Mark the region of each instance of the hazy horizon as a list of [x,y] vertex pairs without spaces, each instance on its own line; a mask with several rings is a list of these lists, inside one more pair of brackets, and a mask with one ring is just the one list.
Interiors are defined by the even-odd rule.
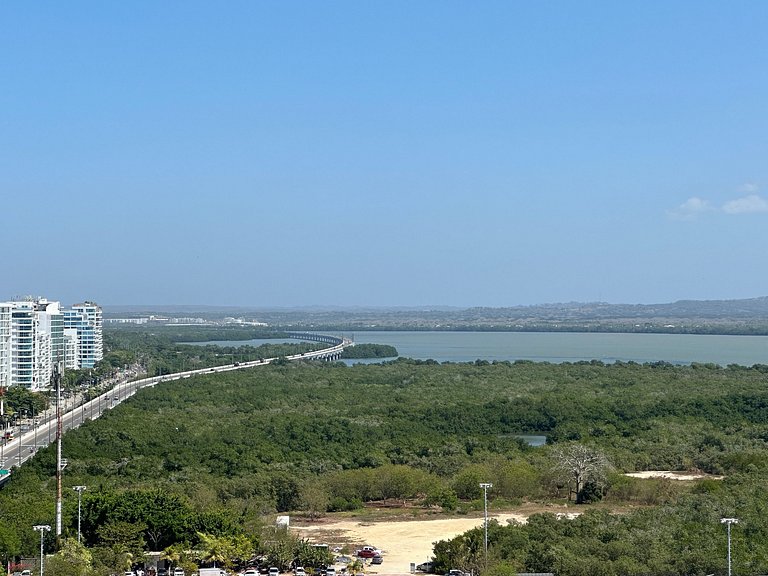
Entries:
[[546,302],[530,304],[512,304],[504,306],[490,307],[475,305],[465,306],[427,305],[400,305],[396,306],[354,305],[324,305],[316,304],[289,306],[235,305],[188,303],[144,304],[105,304],[104,308],[144,308],[148,309],[157,308],[221,309],[272,310],[278,311],[325,310],[351,311],[360,310],[404,310],[457,310],[473,308],[520,308],[551,307],[575,305],[637,306],[660,306],[682,302],[735,302],[745,300],[759,300],[768,298],[768,296],[757,296],[757,297],[742,299],[702,300],[682,299],[670,302],[654,302],[650,303],[628,302],[581,302],[577,301],[559,302]]

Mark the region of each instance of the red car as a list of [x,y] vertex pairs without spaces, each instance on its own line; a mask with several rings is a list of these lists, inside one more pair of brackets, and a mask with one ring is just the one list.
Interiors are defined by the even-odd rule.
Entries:
[[381,554],[381,551],[376,549],[372,546],[365,546],[356,552],[357,557],[362,558],[373,558],[376,556]]

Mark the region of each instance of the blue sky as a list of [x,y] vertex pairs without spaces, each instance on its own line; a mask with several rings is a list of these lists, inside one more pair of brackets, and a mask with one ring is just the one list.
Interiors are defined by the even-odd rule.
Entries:
[[0,6],[0,300],[30,293],[70,303],[88,298],[103,304],[207,304],[269,306],[338,305],[415,305],[496,306],[571,301],[649,303],[688,299],[730,299],[768,295],[768,78],[765,41],[768,2],[455,2],[451,1],[283,2],[15,2]]

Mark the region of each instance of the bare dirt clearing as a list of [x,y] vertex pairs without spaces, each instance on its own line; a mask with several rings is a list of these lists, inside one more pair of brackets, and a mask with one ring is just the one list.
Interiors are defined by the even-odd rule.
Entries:
[[[417,564],[431,559],[434,542],[451,538],[469,530],[483,525],[483,516],[457,517],[426,520],[377,520],[355,519],[325,522],[321,524],[292,524],[292,530],[314,542],[328,544],[332,547],[347,545],[351,553],[356,547],[365,544],[374,545],[382,550],[384,560],[381,565],[368,566],[365,572],[369,574],[409,574],[411,562]],[[509,519],[524,522],[532,513],[544,511],[568,513],[572,511],[564,507],[549,507],[545,509],[522,509],[518,512],[489,513],[489,520],[494,519],[505,526]]]
[[673,471],[644,471],[642,472],[626,473],[626,476],[644,479],[653,478],[664,478],[673,480],[690,481],[707,478],[716,480],[720,480],[724,478],[723,476],[718,476],[702,473],[677,472]]
[[[482,513],[470,516],[452,517],[441,517],[429,519],[399,516],[395,517],[363,517],[339,520],[325,518],[317,522],[293,521],[292,530],[314,542],[330,544],[331,548],[338,547],[343,548],[351,554],[356,548],[366,544],[373,545],[382,549],[384,560],[381,565],[366,566],[367,574],[409,574],[411,562],[416,564],[428,561],[432,556],[433,546],[436,541],[449,539],[483,524]],[[527,504],[513,511],[489,512],[489,520],[494,519],[504,526],[510,520],[525,522],[530,515],[540,512],[550,512],[570,517],[578,516],[580,509],[566,506]],[[703,478],[718,479],[723,477],[699,473],[667,471],[646,471],[626,474],[638,478],[661,478],[684,481],[695,481]]]

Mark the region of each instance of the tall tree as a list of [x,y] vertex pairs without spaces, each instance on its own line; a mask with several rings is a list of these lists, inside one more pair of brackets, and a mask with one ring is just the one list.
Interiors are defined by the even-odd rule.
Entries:
[[569,496],[574,495],[577,502],[581,501],[582,493],[587,483],[602,485],[605,481],[607,473],[610,469],[611,465],[606,456],[598,450],[578,443],[559,445],[552,450],[553,468],[569,486]]

